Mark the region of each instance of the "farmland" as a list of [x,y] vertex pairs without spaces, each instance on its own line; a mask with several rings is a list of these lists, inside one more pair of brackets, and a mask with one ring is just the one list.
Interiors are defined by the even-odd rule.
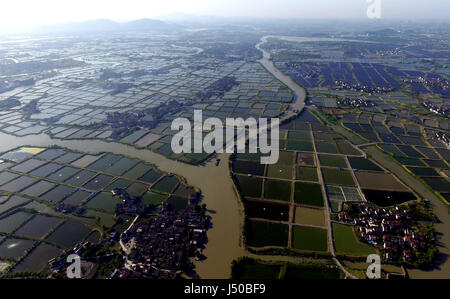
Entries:
[[[347,226],[330,220],[352,203],[363,203],[368,201],[380,206],[392,206],[417,199],[404,184],[385,168],[353,147],[344,145],[346,141],[343,135],[333,132],[323,124],[321,119],[307,109],[297,117],[281,126],[286,133],[280,135],[286,137],[279,161],[274,165],[269,165],[264,168],[257,165],[257,157],[238,153],[232,158],[231,171],[244,204],[246,221],[245,231],[245,242],[251,252],[273,252],[274,248],[284,247],[293,252],[328,254],[333,249],[338,256],[353,256],[360,257],[377,251],[372,247],[359,242],[351,226]],[[311,147],[301,150],[288,147],[291,141],[309,142]],[[329,229],[334,239],[329,240]],[[241,168],[237,165],[249,165]]]
[[328,251],[327,231],[322,229],[315,228],[309,227],[294,227],[293,236],[293,248],[308,251]]
[[256,247],[261,247],[272,246],[283,247],[287,246],[288,234],[288,226],[286,225],[267,222],[251,221],[246,224],[246,241],[249,246]]
[[369,254],[377,252],[372,248],[359,242],[351,226],[347,226],[339,224],[333,223],[334,240],[336,248],[337,253],[352,256],[366,256]]
[[145,205],[151,209],[166,204],[176,210],[183,210],[196,193],[178,177],[161,172],[155,166],[122,156],[104,153],[94,156],[61,148],[40,148],[21,147],[2,154],[3,163],[6,167],[0,172],[2,197],[0,217],[0,257],[10,260],[9,272],[14,273],[49,271],[49,260],[58,256],[85,240],[93,240],[91,236],[97,233],[97,238],[104,239],[108,237],[106,232],[124,231],[126,225],[130,225],[131,221],[123,221],[129,213],[123,205],[123,201],[112,194],[112,190],[122,190],[134,198],[141,198]]
[[336,279],[343,278],[343,273],[335,266],[331,263],[324,262],[318,263],[311,263],[306,262],[302,263],[290,263],[282,262],[274,263],[257,260],[250,258],[241,258],[233,262],[231,279],[285,279],[289,280],[308,279]]
[[326,222],[325,215],[324,211],[320,209],[314,209],[301,207],[297,207],[295,211],[295,222],[298,224],[302,224],[318,226],[325,226]]
[[[154,236],[183,235],[185,249],[195,243],[203,245],[191,256],[202,277],[225,278],[230,271],[229,262],[240,256],[260,256],[261,260],[237,260],[235,278],[340,278],[353,276],[344,271],[351,259],[361,260],[387,243],[381,233],[389,229],[377,217],[358,224],[338,218],[344,215],[358,219],[351,211],[353,206],[370,207],[385,212],[404,208],[433,210],[437,219],[424,228],[406,216],[401,224],[390,218],[399,232],[420,231],[420,253],[430,258],[433,253],[431,231],[439,238],[436,247],[441,257],[449,254],[450,242],[447,235],[450,188],[448,29],[438,26],[391,23],[390,27],[340,24],[335,27],[319,24],[265,24],[255,21],[255,25],[203,26],[200,31],[191,24],[161,33],[134,32],[76,36],[55,39],[49,36],[20,43],[1,43],[0,107],[0,274],[12,277],[31,271],[42,277],[51,271],[48,260],[63,255],[88,241],[96,246],[87,248],[87,252],[112,258],[94,262],[93,278],[105,278],[112,274],[127,278],[121,263],[133,241],[124,239],[125,247],[119,242],[133,221],[143,231],[129,230],[144,244],[164,244]],[[182,118],[192,121],[198,109],[206,117],[224,122],[227,118],[279,118],[279,160],[274,164],[261,164],[261,153],[174,153],[171,142],[177,131],[172,126],[173,119]],[[181,223],[174,215],[185,215],[189,221],[201,220],[203,233],[179,234],[165,230],[165,223],[158,222],[162,214],[171,223]],[[448,276],[448,262],[441,262],[432,272],[418,272],[416,265],[407,264],[408,274]],[[189,128],[198,133],[186,138],[192,145],[205,138],[210,130],[190,124]],[[406,263],[414,243],[399,252],[399,263]],[[381,250],[383,262],[391,262],[389,245]],[[204,194],[186,182],[195,182],[208,190]],[[163,266],[176,264],[169,253],[161,259],[171,261]],[[206,239],[207,219],[211,218],[211,229]],[[218,138],[214,143],[220,147],[226,141]],[[343,265],[337,265],[330,257],[338,257]],[[209,207],[198,204],[204,196]],[[154,250],[168,251],[155,245]],[[366,238],[363,245],[357,236]]]

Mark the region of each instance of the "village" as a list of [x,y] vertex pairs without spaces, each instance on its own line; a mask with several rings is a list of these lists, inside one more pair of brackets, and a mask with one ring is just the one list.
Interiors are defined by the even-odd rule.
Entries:
[[435,253],[434,246],[434,232],[431,230],[426,232],[413,229],[411,224],[418,220],[419,216],[404,207],[386,208],[379,208],[370,204],[353,204],[349,209],[338,214],[338,221],[354,225],[359,239],[368,244],[376,247],[382,252],[384,261],[391,264],[401,264],[423,266],[427,264],[427,258],[433,258]]
[[446,146],[448,149],[450,146],[450,139],[449,135],[443,132],[436,132],[435,135],[437,139],[443,142]]
[[[202,260],[206,258],[202,253],[207,240],[206,233],[211,224],[209,216],[205,216],[205,205],[199,206],[195,200],[191,200],[185,209],[176,211],[170,204],[164,204],[156,213],[150,213],[153,209],[148,205],[143,205],[140,198],[130,196],[124,189],[116,188],[111,193],[115,196],[119,196],[123,201],[117,206],[116,215],[127,214],[137,216],[136,221],[140,217],[140,221],[131,223],[130,227],[119,236],[118,231],[112,231],[98,244],[93,244],[88,241],[84,241],[63,252],[59,256],[49,260],[49,267],[53,274],[63,276],[65,275],[70,264],[67,260],[69,256],[73,254],[80,257],[81,269],[81,278],[88,278],[94,274],[99,272],[98,268],[102,268],[101,272],[105,272],[108,279],[148,278],[153,279],[173,279],[182,277],[183,273],[193,274],[194,266],[190,259]],[[109,251],[117,244],[121,245],[121,251]]]
[[383,86],[383,87],[379,86],[375,87],[371,86],[367,86],[363,84],[359,83],[350,83],[343,81],[339,80],[335,80],[336,90],[350,90],[364,92],[370,94],[391,92],[395,90],[395,89],[396,88]]
[[210,219],[190,205],[184,210],[177,212],[172,209],[167,205],[164,205],[156,216],[149,219],[134,226],[128,231],[121,236],[121,242],[127,243],[131,243],[133,248],[126,257],[125,266],[116,273],[115,277],[124,279],[137,278],[172,279],[180,277],[182,273],[190,272],[194,269],[190,258],[194,258],[198,260],[204,259],[202,251],[207,241],[206,232],[210,225]]
[[346,97],[342,99],[337,102],[341,105],[351,106],[356,108],[363,107],[374,107],[375,105],[375,103],[371,102],[371,101],[360,98],[352,98]]
[[425,102],[424,101],[423,106],[431,112],[438,115],[449,118],[448,117],[450,116],[450,110],[448,107],[444,106],[439,106],[434,104],[430,102]]

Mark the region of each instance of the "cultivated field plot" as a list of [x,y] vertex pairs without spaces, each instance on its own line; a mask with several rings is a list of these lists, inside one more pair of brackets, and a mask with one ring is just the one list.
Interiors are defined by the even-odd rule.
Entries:
[[36,215],[29,221],[19,229],[14,232],[15,235],[23,236],[31,238],[40,239],[50,232],[50,231],[60,223],[62,219],[58,217],[54,217],[43,215]]
[[383,173],[367,172],[359,171],[355,173],[355,174],[360,185],[362,189],[372,189],[376,190],[378,189],[382,190],[403,191],[409,190],[401,183],[391,174]]
[[295,184],[294,201],[299,204],[309,205],[314,206],[322,207],[324,204],[322,189],[320,184],[308,183],[300,182],[296,182]]
[[0,219],[0,232],[9,234],[16,230],[18,228],[24,223],[30,219],[33,215],[29,213],[28,213],[20,211],[15,213],[14,213]]
[[244,197],[250,197],[257,198],[261,197],[262,193],[262,188],[263,180],[264,179],[245,176],[236,175],[238,176],[235,176],[237,182],[237,186]]
[[237,173],[245,174],[249,174],[257,176],[264,176],[265,172],[265,165],[263,165],[258,161],[235,160],[234,160],[232,170]]
[[366,256],[373,253],[376,253],[375,249],[358,241],[355,233],[352,226],[335,223],[334,222],[332,226],[335,246],[337,253],[350,256]]
[[311,251],[328,252],[328,241],[327,234],[328,234],[326,229],[321,229],[312,227],[294,226],[293,229],[293,248],[295,249],[307,251]]
[[3,167],[0,172],[0,199],[0,258],[13,260],[10,271],[17,273],[25,271],[40,271],[47,267],[49,259],[57,256],[64,250],[73,247],[95,233],[100,237],[104,229],[125,230],[131,222],[121,222],[125,214],[120,214],[116,219],[117,205],[122,202],[121,197],[113,196],[112,191],[121,190],[137,198],[150,207],[167,203],[169,207],[178,210],[189,204],[189,199],[196,195],[192,187],[187,186],[179,177],[162,172],[152,165],[122,156],[107,153],[96,155],[89,155],[60,148],[37,148],[23,147],[1,154]]
[[232,279],[279,279],[282,266],[268,263],[251,259],[242,259],[237,261],[233,267],[232,274]]
[[326,184],[338,185],[355,186],[355,183],[352,176],[350,171],[346,170],[338,169],[326,168],[322,168],[322,173]]
[[431,177],[422,177],[422,181],[423,180],[433,189],[439,192],[441,192],[450,191],[450,181],[443,178]]
[[269,202],[258,200],[246,200],[244,204],[246,209],[247,217],[252,218],[260,218],[272,220],[277,221],[289,221],[289,204]]
[[410,201],[417,200],[414,194],[409,192],[404,192],[380,190],[376,190],[362,189],[363,194],[367,200],[379,206],[384,207],[397,205],[406,202]]
[[297,265],[288,265],[286,268],[285,274],[283,278],[291,280],[306,279],[306,280],[311,279],[341,279],[345,277],[339,268],[335,267],[330,267],[318,265],[307,265],[301,266]]
[[313,167],[297,166],[296,171],[296,180],[305,181],[317,182],[318,180],[318,175],[317,168]]
[[37,247],[33,249],[31,253],[26,256],[23,260],[14,267],[12,271],[13,273],[28,272],[40,272],[44,270],[48,265],[48,261],[54,257],[62,253],[62,250],[54,246],[44,243],[40,243]]
[[8,259],[18,259],[26,255],[27,252],[35,246],[36,242],[32,240],[13,238],[8,238],[0,244],[0,257],[2,257]]
[[307,166],[314,166],[316,165],[314,155],[311,153],[297,153],[297,161],[296,161],[298,165]]
[[266,199],[270,199],[290,202],[291,200],[291,195],[292,183],[289,181],[283,181],[268,179],[266,179],[264,185],[264,198]]
[[88,227],[78,223],[70,221],[67,221],[60,226],[51,234],[45,239],[50,242],[58,245],[64,248],[68,248],[72,247],[79,242],[85,238],[90,231]]
[[347,201],[361,201],[363,200],[357,188],[349,187],[342,186],[342,190],[344,194],[346,202]]
[[360,170],[375,171],[383,171],[380,167],[368,159],[367,159],[360,157],[348,157],[348,159],[352,168]]
[[268,166],[267,177],[285,179],[292,179],[293,175],[292,166],[272,165],[270,165]]
[[340,201],[344,201],[345,199],[341,186],[326,185],[327,194],[329,199],[331,200]]
[[319,154],[319,159],[321,166],[335,167],[342,168],[347,168],[347,165],[344,157],[342,156],[329,155],[325,155],[321,154],[320,156]]
[[295,212],[295,223],[300,224],[319,226],[325,226],[326,224],[325,214],[323,210],[321,209],[316,209],[301,207],[296,207]]
[[248,258],[241,258],[233,263],[232,274],[231,279],[250,279],[254,280],[275,279],[299,280],[300,279],[304,280],[315,279],[340,279],[344,278],[344,275],[340,269],[336,266],[320,262],[314,263],[315,264],[308,263],[302,264],[282,262],[270,262]]
[[253,247],[264,247],[268,246],[283,247],[287,247],[289,229],[288,225],[268,222],[256,221],[248,221],[246,224],[246,245]]

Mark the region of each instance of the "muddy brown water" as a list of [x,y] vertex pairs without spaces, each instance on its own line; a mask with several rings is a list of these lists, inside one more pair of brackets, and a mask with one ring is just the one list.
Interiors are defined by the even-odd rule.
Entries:
[[197,273],[203,278],[229,278],[231,261],[246,254],[240,244],[240,236],[242,221],[241,206],[237,195],[234,191],[232,181],[229,175],[228,163],[229,155],[220,155],[221,163],[216,167],[214,159],[203,166],[194,166],[168,159],[149,150],[137,149],[127,145],[96,140],[84,140],[80,141],[51,139],[48,135],[43,134],[24,137],[17,137],[0,133],[0,153],[22,146],[32,146],[49,147],[55,145],[91,154],[106,152],[115,153],[142,160],[155,165],[163,171],[173,173],[184,177],[189,184],[199,187],[202,191],[207,208],[212,219],[213,226],[208,232],[208,243],[204,252],[207,259],[196,263]]
[[[0,153],[22,146],[34,146],[49,147],[55,145],[68,148],[72,150],[93,154],[104,152],[119,154],[154,164],[163,171],[173,173],[184,177],[187,183],[200,188],[204,197],[204,201],[207,205],[208,213],[212,218],[212,228],[207,232],[208,240],[204,254],[207,258],[203,261],[195,262],[197,272],[201,278],[229,278],[231,271],[231,263],[234,259],[248,254],[244,249],[241,240],[241,233],[243,222],[243,212],[239,197],[235,191],[229,173],[228,161],[230,156],[226,154],[222,154],[217,157],[222,160],[217,167],[214,159],[202,166],[194,166],[172,160],[158,154],[145,149],[139,149],[119,143],[111,143],[99,140],[68,140],[52,139],[47,134],[32,135],[24,137],[18,137],[6,134],[0,132]],[[291,104],[290,111],[284,116],[287,117],[294,113],[293,110],[301,110],[304,106],[304,102],[306,95],[305,90],[298,85],[289,77],[280,72],[269,59],[270,55],[259,47],[267,40],[263,37],[256,47],[264,53],[264,57],[260,62],[271,74],[290,88],[296,96],[296,101]]]

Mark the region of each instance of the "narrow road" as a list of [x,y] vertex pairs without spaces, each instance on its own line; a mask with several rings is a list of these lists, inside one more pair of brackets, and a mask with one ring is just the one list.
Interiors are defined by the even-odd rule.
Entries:
[[314,154],[316,161],[318,172],[319,183],[320,183],[323,194],[324,201],[325,205],[325,213],[327,221],[328,231],[328,241],[330,253],[332,254],[334,260],[337,265],[344,273],[346,278],[356,278],[346,270],[338,260],[336,256],[334,245],[334,239],[332,227],[330,208],[328,203],[328,199],[327,195],[320,162],[318,155],[313,132],[311,127],[310,131],[314,152]]
[[[126,254],[129,254],[132,248],[125,245],[122,240],[122,236],[120,236],[120,240],[119,242],[122,249]],[[129,226],[122,234],[126,234],[128,232],[138,219],[139,217],[139,215],[137,215]]]

